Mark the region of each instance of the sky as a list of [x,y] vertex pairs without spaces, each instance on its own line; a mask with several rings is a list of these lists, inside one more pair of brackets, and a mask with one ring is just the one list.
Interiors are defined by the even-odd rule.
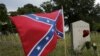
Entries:
[[[18,7],[21,7],[28,3],[30,3],[36,6],[40,7],[40,3],[41,4],[46,1],[51,1],[49,0],[0,0],[0,3],[4,3],[6,6],[8,11],[16,11]],[[100,0],[96,0],[95,3],[95,4],[100,3]]]
[[46,1],[51,1],[49,0],[0,0],[0,3],[4,3],[6,6],[8,11],[13,11],[17,10],[18,7],[21,7],[28,3],[30,3],[34,5],[39,7],[39,5]]

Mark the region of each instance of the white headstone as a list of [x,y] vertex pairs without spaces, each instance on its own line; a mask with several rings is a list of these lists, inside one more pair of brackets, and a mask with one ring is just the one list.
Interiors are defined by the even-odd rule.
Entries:
[[[72,41],[74,51],[79,51],[77,52],[81,51],[82,48],[87,41],[90,41],[90,28],[88,23],[81,20],[79,21],[73,22],[72,25],[72,39],[73,43]],[[84,31],[88,31],[89,34],[86,36],[82,36],[84,35]],[[86,32],[86,34],[87,34],[87,33]]]

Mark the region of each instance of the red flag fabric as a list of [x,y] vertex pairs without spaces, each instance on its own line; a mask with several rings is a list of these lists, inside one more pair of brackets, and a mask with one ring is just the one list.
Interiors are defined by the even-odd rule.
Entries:
[[64,23],[63,15],[61,10],[57,11],[49,13],[32,14],[24,15],[20,15],[12,17],[11,18],[10,16],[11,20],[16,27],[18,31],[21,41],[24,51],[26,56],[47,56],[47,54],[51,52],[55,47],[57,42],[57,38],[59,37],[63,37],[63,31],[64,33],[63,28],[63,21]]

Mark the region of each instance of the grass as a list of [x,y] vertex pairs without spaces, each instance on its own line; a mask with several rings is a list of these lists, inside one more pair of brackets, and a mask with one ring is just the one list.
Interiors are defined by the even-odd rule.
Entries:
[[8,34],[10,35],[6,35],[0,36],[0,56],[24,56],[24,55],[20,41],[18,37],[18,35],[12,34]]
[[[0,38],[0,56],[24,56],[24,53],[19,39],[17,34],[11,34],[7,35],[1,35]],[[65,44],[64,40],[59,39],[56,47],[54,51],[49,54],[48,56],[65,56],[65,45],[63,44]],[[100,54],[100,33],[94,32],[91,33],[91,38],[92,42],[95,42],[97,44],[98,50],[97,49],[99,56],[100,56],[99,52]],[[71,34],[70,33],[66,33],[66,40],[65,38],[66,42],[66,56],[72,56],[71,53]],[[93,56],[93,52],[94,53],[92,49],[88,50],[86,48],[81,52],[83,53],[79,56]]]

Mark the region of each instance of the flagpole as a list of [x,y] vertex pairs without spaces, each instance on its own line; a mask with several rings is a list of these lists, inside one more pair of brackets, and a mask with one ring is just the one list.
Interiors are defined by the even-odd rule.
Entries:
[[[64,24],[64,17],[63,6],[61,6],[61,10],[62,16],[63,20],[62,18],[63,24],[63,32],[64,36],[63,34],[64,40],[64,47],[65,51],[64,49],[65,52],[65,54],[64,52],[65,56],[67,56],[67,53],[66,48],[67,50],[66,45],[66,40],[65,35]],[[54,0],[49,0],[52,2]]]
[[67,55],[66,52],[67,54],[66,48],[67,50],[66,45],[66,40],[65,35],[64,24],[64,17],[63,6],[61,6],[62,13],[63,21],[63,32],[64,36],[63,34],[64,38],[64,44],[65,52],[65,56]]

